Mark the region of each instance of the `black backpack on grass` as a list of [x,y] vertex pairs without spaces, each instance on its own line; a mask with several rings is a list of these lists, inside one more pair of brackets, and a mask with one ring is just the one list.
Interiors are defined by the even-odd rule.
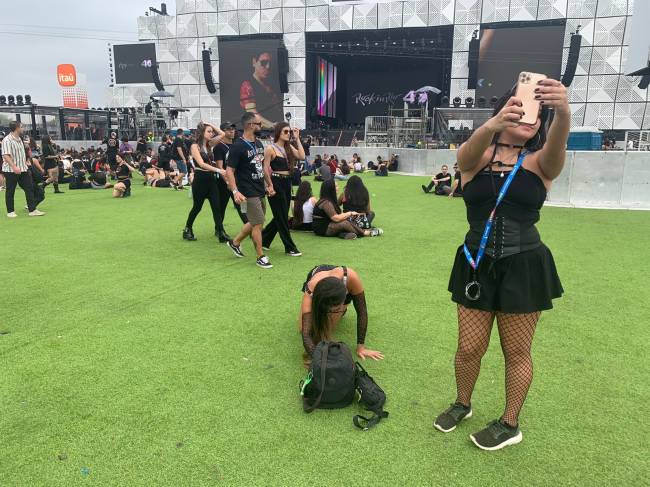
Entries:
[[312,355],[311,369],[307,378],[301,384],[301,393],[303,397],[303,408],[308,414],[318,408],[325,409],[334,409],[347,407],[352,404],[355,394],[356,367],[349,348],[342,342],[321,341],[316,347]]
[[300,383],[301,394],[303,398],[303,408],[305,412],[310,413],[318,408],[325,409],[334,409],[347,407],[354,401],[355,391],[359,392],[359,404],[365,409],[374,413],[370,418],[359,415],[353,416],[353,423],[357,428],[366,431],[380,422],[382,418],[387,418],[389,413],[382,410],[386,400],[386,394],[358,362],[354,362],[349,348],[343,342],[332,342],[322,341],[314,349],[310,371],[306,379]]

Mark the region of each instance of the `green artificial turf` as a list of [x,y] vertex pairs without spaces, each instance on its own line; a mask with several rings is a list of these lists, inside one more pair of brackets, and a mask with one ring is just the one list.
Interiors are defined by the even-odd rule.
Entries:
[[[182,241],[181,232],[191,201],[186,193],[134,185],[132,198],[114,201],[108,191],[68,191],[63,195],[47,194],[43,218],[29,218],[21,208],[17,220],[0,218],[0,460],[0,486],[186,486],[203,485],[282,486],[421,485],[444,486],[630,486],[647,485],[650,467],[648,442],[650,286],[646,282],[650,212],[544,208],[539,226],[545,243],[552,249],[566,293],[553,310],[542,315],[533,347],[536,376],[520,419],[525,441],[494,454],[477,450],[467,436],[501,414],[504,400],[503,361],[495,328],[473,399],[474,417],[446,436],[432,428],[432,421],[455,397],[453,362],[456,340],[456,312],[446,288],[454,253],[466,230],[463,201],[423,194],[419,187],[427,178],[391,176],[386,178],[365,177],[384,237],[346,241],[295,233],[303,258],[285,257],[278,238],[269,254],[275,268],[266,271],[255,267],[251,241],[242,244],[246,259],[236,259],[227,247],[216,242],[208,204],[195,223],[196,242]],[[368,347],[384,351],[386,359],[366,366],[387,394],[390,417],[368,433],[353,429],[352,418],[359,407],[305,414],[298,398],[302,345],[296,326],[301,284],[310,267],[323,263],[344,264],[357,270],[364,281],[369,311]],[[355,315],[352,309],[340,325],[338,338],[355,344]],[[229,207],[226,228],[233,235],[239,227],[236,213]],[[23,192],[17,190],[17,207],[22,208]]]

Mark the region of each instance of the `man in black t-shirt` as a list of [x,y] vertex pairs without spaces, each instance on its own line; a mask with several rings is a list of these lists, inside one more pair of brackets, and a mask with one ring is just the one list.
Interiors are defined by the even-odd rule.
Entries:
[[171,169],[170,162],[172,158],[171,149],[167,135],[163,135],[161,144],[158,148],[158,167],[164,170],[167,176]]
[[456,163],[453,168],[455,172],[454,178],[449,196],[450,197],[462,197],[461,174]]
[[430,193],[433,187],[435,186],[434,194],[439,195],[448,195],[452,192],[451,185],[451,176],[448,172],[448,165],[442,165],[441,172],[431,179],[431,181],[428,186],[422,185],[422,188],[425,193]]
[[[235,202],[234,197],[228,187],[226,179],[226,163],[228,159],[229,152],[234,140],[236,133],[236,125],[230,122],[222,122],[219,128],[225,133],[213,148],[214,161],[219,169],[217,175],[217,184],[222,222],[223,222],[228,202],[231,198],[243,225],[248,222],[246,215],[241,212],[240,205]],[[221,236],[218,240],[222,241]]]
[[[236,237],[228,243],[236,257],[245,257],[240,248],[241,242],[250,235],[254,243],[257,256],[256,264],[260,267],[265,269],[273,267],[268,258],[263,254],[262,243],[262,230],[264,223],[266,187],[272,188],[269,174],[264,171],[263,163],[264,159],[264,147],[257,137],[262,125],[260,117],[256,113],[246,112],[242,118],[244,133],[231,147],[228,155],[226,175],[229,187],[233,194],[235,202],[241,205],[243,213],[246,213],[248,220]],[[274,194],[271,189],[270,196]]]
[[184,177],[188,174],[188,156],[189,152],[187,149],[183,136],[184,132],[183,129],[177,129],[176,136],[172,145],[172,158],[175,162],[178,170],[177,183],[180,189],[182,189],[183,181]]

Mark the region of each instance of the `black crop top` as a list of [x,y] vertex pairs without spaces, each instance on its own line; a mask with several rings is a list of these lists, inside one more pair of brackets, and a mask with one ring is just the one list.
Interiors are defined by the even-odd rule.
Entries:
[[270,165],[272,171],[275,172],[284,172],[289,171],[289,167],[287,159],[283,157],[280,157],[276,156],[271,160]]
[[273,172],[289,172],[289,167],[288,160],[286,156],[282,156],[276,155],[280,153],[284,154],[284,152],[281,147],[280,147],[273,143],[274,152],[276,153],[275,157],[270,161],[270,167]]
[[[202,148],[200,148],[199,153],[204,163],[214,167],[217,167],[216,163],[215,163],[213,154],[212,152],[208,153]],[[195,163],[195,169],[201,171],[207,171],[200,166],[197,161],[197,163]]]
[[122,181],[130,178],[130,170],[126,164],[122,164],[117,168],[116,173],[116,175],[118,180]]

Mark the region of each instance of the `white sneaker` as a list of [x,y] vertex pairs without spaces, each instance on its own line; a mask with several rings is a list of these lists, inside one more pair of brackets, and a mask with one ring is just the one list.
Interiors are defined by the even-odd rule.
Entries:
[[45,215],[45,213],[40,211],[41,210],[36,209],[33,211],[28,213],[29,216],[41,216]]
[[18,215],[14,212],[16,211],[9,213],[7,215],[8,218],[16,218]]

